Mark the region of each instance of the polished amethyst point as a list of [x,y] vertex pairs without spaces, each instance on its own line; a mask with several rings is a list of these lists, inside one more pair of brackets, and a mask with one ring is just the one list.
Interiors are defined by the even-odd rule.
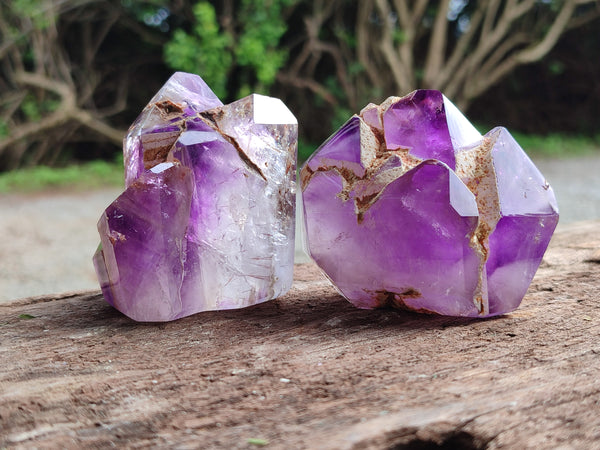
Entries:
[[254,94],[224,107],[199,76],[177,72],[155,96],[131,127],[124,141],[126,189],[107,209],[98,224],[102,244],[93,258],[105,300],[136,321],[168,321],[206,310],[241,308],[275,298],[285,293],[292,285],[294,251],[297,120],[280,100]]
[[402,98],[392,97],[379,106],[370,104],[351,119],[315,152],[301,170],[307,251],[343,295],[357,307],[366,308],[391,306],[421,312],[470,317],[484,317],[506,313],[518,307],[539,265],[558,221],[558,209],[552,189],[518,144],[504,128],[495,128],[483,137],[447,98],[437,91],[418,90]]

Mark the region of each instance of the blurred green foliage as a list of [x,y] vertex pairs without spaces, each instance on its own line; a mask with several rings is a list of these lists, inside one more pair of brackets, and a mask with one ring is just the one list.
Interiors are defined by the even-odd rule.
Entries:
[[4,120],[0,119],[0,138],[4,138],[4,137],[8,136],[9,132],[9,128],[8,123]]
[[[226,27],[219,24],[215,6],[207,1],[199,1],[193,6],[194,24],[190,31],[176,29],[171,39],[165,46],[164,57],[167,64],[174,69],[200,74],[216,94],[222,99],[246,96],[253,92],[267,93],[270,86],[274,83],[279,70],[287,61],[287,51],[279,46],[279,42],[287,29],[283,14],[284,9],[293,5],[299,0],[242,0],[235,12],[235,18],[228,17],[229,22]],[[234,92],[230,91],[232,78],[237,78],[237,86],[233,86]]]
[[30,192],[50,189],[73,188],[83,189],[123,185],[123,167],[117,163],[97,160],[87,163],[55,168],[40,166],[13,171],[0,173],[0,193],[21,192]]
[[47,9],[42,6],[38,0],[12,0],[11,5],[14,15],[18,17],[27,17],[31,19],[35,27],[43,30],[56,22],[57,18],[52,12],[52,9]]
[[204,79],[211,87],[215,94],[221,98],[225,97],[227,90],[227,75],[233,60],[231,49],[233,37],[219,30],[214,8],[209,2],[198,2],[193,9],[196,22],[192,33],[186,33],[182,28],[175,31],[172,38],[165,47],[164,58],[168,65],[175,69],[193,73],[202,73]]
[[298,156],[299,164],[307,160],[310,156],[316,149],[318,146],[305,141],[301,139],[298,142]]
[[524,150],[531,156],[538,157],[556,157],[560,158],[590,155],[599,153],[600,148],[600,134],[595,136],[573,135],[558,133],[553,133],[546,135],[537,135],[511,131],[511,133]]
[[20,109],[30,122],[38,122],[46,113],[55,111],[60,106],[60,102],[58,99],[50,98],[45,98],[42,100],[38,99],[30,93],[28,93],[20,105]]

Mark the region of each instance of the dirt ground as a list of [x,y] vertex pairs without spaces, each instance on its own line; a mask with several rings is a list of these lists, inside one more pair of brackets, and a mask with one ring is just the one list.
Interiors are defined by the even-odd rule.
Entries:
[[[98,191],[68,192],[50,192],[31,195],[0,195],[0,259],[0,302],[24,297],[98,288],[91,258],[99,242],[96,224],[102,212],[119,193],[119,189],[113,188]],[[555,190],[561,211],[561,221],[559,226],[577,221],[600,218],[600,156],[562,160],[536,160],[537,165]],[[307,257],[302,253],[298,239],[297,246],[297,262],[307,262]]]
[[99,241],[96,225],[102,211],[119,193],[119,189],[108,189],[99,191],[85,192],[56,192],[0,196],[0,234],[3,238],[0,242],[0,301],[35,295],[96,288],[97,283],[91,259]]

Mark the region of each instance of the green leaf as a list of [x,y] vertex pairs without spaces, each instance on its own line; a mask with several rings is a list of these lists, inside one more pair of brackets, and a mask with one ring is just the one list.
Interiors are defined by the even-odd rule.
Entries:
[[554,75],[560,75],[564,73],[566,68],[565,69],[565,64],[560,61],[556,60],[553,60],[555,61],[551,61],[548,65],[548,68],[551,74]]
[[191,35],[180,29],[175,31],[171,40],[165,45],[164,56],[168,65],[175,69],[198,74],[206,81],[217,96],[222,97],[226,95],[227,78],[232,64],[232,52],[231,48],[232,38],[226,33],[220,31],[214,7],[206,1],[196,3],[193,9],[196,24]]
[[41,7],[39,0],[12,0],[12,4],[11,4],[13,12],[18,16],[22,16],[31,19],[36,28],[42,30],[47,28],[56,22],[56,9],[47,7]]
[[404,43],[406,40],[406,33],[401,29],[395,29],[393,33],[393,40],[394,44],[398,45]]
[[0,138],[3,138],[8,136],[9,134],[9,128],[8,123],[4,120],[0,119]]
[[283,9],[292,5],[299,0],[242,0],[237,8],[235,17],[227,20],[233,20],[232,28],[236,29],[236,37],[231,35],[219,25],[220,21],[212,4],[207,1],[199,1],[194,4],[193,9],[195,23],[190,33],[181,29],[175,30],[170,41],[165,45],[164,58],[168,65],[177,70],[182,70],[200,75],[220,98],[224,98],[235,92],[226,92],[230,74],[235,73],[236,86],[230,86],[239,92],[266,91],[275,82],[277,74],[289,57],[287,51],[281,49],[279,43],[287,28],[284,18]]
[[35,316],[28,314],[21,314],[17,317],[19,317],[19,319],[24,319],[26,320],[35,318]]
[[42,115],[41,112],[41,107],[36,100],[33,95],[27,94],[20,107],[21,110],[26,117],[29,121],[36,122],[40,120]]
[[247,441],[248,444],[259,446],[265,446],[269,444],[269,443],[267,440],[259,438],[249,438]]

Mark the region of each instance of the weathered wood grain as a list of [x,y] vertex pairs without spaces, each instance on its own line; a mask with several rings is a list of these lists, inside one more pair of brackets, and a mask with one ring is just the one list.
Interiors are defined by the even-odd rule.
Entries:
[[585,222],[562,228],[556,235],[525,300],[518,311],[492,320],[466,320],[386,310],[360,311],[341,298],[312,265],[297,266],[294,290],[283,298],[243,310],[205,313],[166,324],[136,324],[109,307],[97,292],[27,299],[0,305],[0,447],[78,448],[93,447],[257,448],[405,448],[600,448],[600,265],[596,254],[600,246],[600,222]]

